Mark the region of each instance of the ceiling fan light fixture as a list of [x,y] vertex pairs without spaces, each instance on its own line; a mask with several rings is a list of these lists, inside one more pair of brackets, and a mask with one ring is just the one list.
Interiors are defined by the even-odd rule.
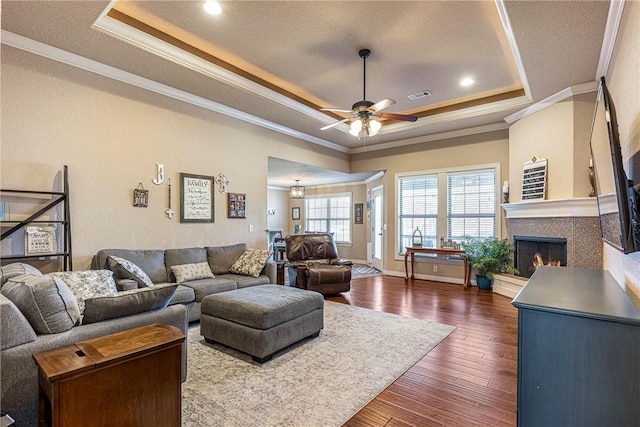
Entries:
[[357,137],[359,136],[363,129],[363,125],[362,120],[358,119],[351,123],[349,133]]
[[371,120],[368,122],[369,128],[369,136],[374,136],[378,134],[381,128],[381,123],[376,120]]

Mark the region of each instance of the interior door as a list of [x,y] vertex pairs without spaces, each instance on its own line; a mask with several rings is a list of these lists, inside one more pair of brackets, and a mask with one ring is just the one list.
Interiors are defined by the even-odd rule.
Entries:
[[381,186],[373,189],[372,196],[372,220],[371,222],[372,226],[371,230],[372,232],[371,241],[373,242],[372,261],[372,266],[382,272],[383,266],[383,245],[384,237],[383,230],[384,226],[383,221],[383,188]]

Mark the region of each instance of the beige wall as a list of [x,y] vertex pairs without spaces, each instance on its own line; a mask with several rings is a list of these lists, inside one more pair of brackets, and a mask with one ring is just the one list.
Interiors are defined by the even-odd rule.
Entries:
[[289,192],[282,189],[275,189],[269,188],[267,194],[267,210],[275,210],[275,215],[267,215],[267,229],[283,229],[283,234],[290,232],[287,230],[288,220],[288,215],[290,211],[288,208]]
[[[65,164],[69,166],[70,198],[75,270],[88,268],[93,254],[101,248],[164,248],[236,243],[243,240],[255,247],[266,247],[267,207],[267,157],[272,155],[318,166],[349,172],[348,157],[280,134],[33,55],[2,46],[2,72],[1,187],[6,188],[51,191],[57,174]],[[248,194],[247,219],[227,219],[226,195],[215,192],[215,222],[211,224],[183,224],[179,222],[179,191],[178,178],[180,172],[213,176],[223,172],[232,181],[228,191]],[[167,185],[157,186],[151,182],[156,176],[156,163],[164,163],[166,177],[173,181],[172,207],[178,213],[171,221],[164,212],[167,208]],[[140,182],[149,190],[149,207],[132,207],[132,192]]]
[[588,179],[590,154],[589,147],[589,136],[595,101],[595,92],[576,96],[553,105],[524,118],[513,124],[509,130],[509,173],[508,180],[510,184],[510,202],[521,202],[523,163],[531,160],[534,156],[548,159],[547,194],[546,199],[550,200],[580,197],[587,197],[592,190]]
[[[507,176],[509,159],[507,131],[494,132],[421,144],[390,150],[385,150],[355,155],[352,160],[352,172],[380,170],[387,171],[382,180],[384,188],[384,220],[387,226],[384,236],[384,269],[389,272],[404,272],[404,263],[396,257],[397,209],[395,175],[399,173],[462,167],[475,165],[497,163],[501,165],[498,181]],[[430,265],[418,266],[417,274],[457,278],[462,276],[458,264],[442,266],[437,274],[427,270]],[[507,235],[503,217],[501,224],[502,235]],[[437,234],[446,236],[446,229]]]
[[[640,96],[640,41],[640,2],[630,1],[625,3],[623,16],[616,41],[614,52],[606,78],[608,86],[615,104],[617,115],[624,162],[626,166],[627,175],[636,183],[640,183]],[[625,255],[604,244],[604,268],[609,270],[620,284],[626,287],[627,291],[634,299],[640,308],[640,251],[630,255]]]

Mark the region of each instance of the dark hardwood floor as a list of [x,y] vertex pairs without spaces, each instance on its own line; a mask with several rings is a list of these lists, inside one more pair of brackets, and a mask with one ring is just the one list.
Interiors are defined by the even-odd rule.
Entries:
[[403,278],[387,276],[353,278],[351,292],[326,299],[357,306],[456,326],[456,330],[348,421],[344,426],[512,426],[516,424],[517,349],[517,311],[511,304],[511,299],[488,291],[479,291],[475,286],[465,290],[461,285],[415,280],[405,283]]

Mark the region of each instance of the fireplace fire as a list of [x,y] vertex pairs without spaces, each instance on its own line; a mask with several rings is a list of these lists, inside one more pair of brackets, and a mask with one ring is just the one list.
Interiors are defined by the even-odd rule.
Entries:
[[514,255],[514,265],[519,271],[521,276],[526,277],[530,277],[540,265],[556,266],[566,266],[567,252],[567,240],[564,238],[557,238],[526,236],[514,236],[514,244],[515,248]]

